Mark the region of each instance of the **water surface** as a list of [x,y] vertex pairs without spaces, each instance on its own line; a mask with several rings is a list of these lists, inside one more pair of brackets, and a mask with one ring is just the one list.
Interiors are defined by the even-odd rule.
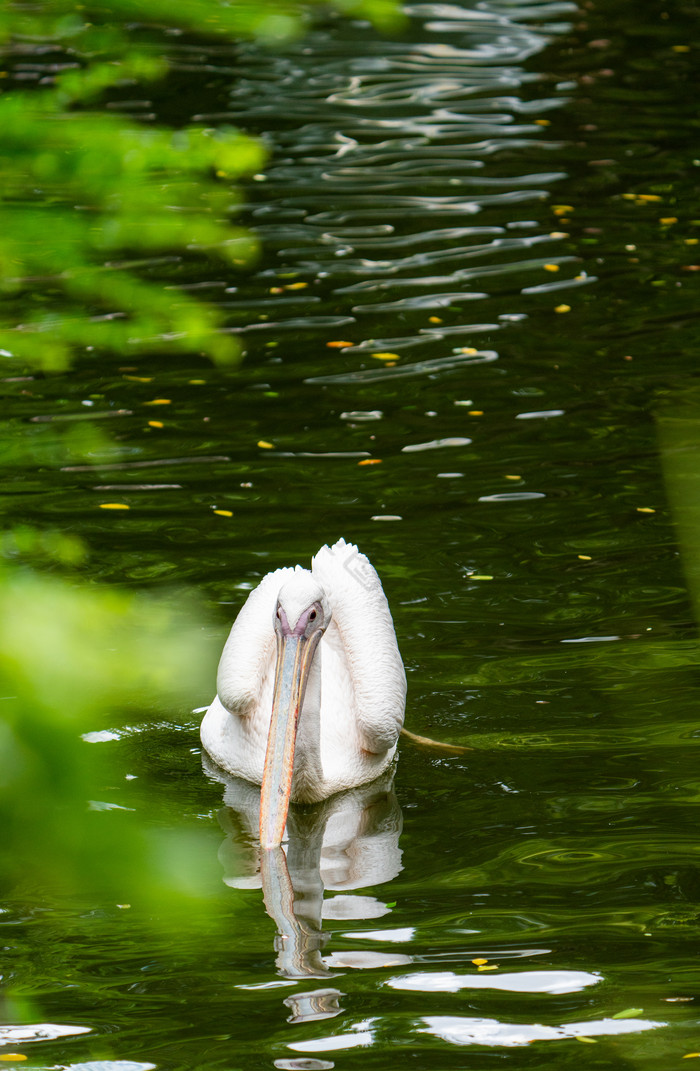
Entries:
[[[196,714],[134,710],[130,730],[84,745],[110,754],[104,797],[152,821],[192,829],[221,864],[207,903],[176,926],[141,905],[69,900],[29,887],[8,902],[4,913],[10,1049],[51,1067],[235,1067],[350,1068],[408,1058],[416,1068],[480,1066],[567,1067],[586,1057],[602,1067],[660,1067],[697,1051],[698,781],[694,752],[699,694],[693,572],[697,337],[694,103],[688,98],[693,14],[683,6],[611,3],[599,6],[556,2],[411,5],[406,36],[388,41],[364,24],[332,20],[283,53],[167,39],[176,69],[166,91],[142,107],[161,122],[232,122],[267,141],[270,167],[249,184],[244,219],[264,237],[262,260],[250,275],[199,274],[185,261],[168,267],[170,287],[198,287],[222,305],[247,354],[238,371],[166,360],[81,367],[79,375],[5,383],[3,492],[9,521],[64,527],[82,535],[92,548],[85,575],[154,589],[179,580],[202,589],[216,616],[210,643],[217,651],[245,594],[270,569],[297,562],[342,535],[368,553],[384,580],[409,678],[408,728],[473,750],[454,756],[403,745],[394,782],[369,804],[378,823],[364,832],[377,854],[368,870],[353,869],[351,840],[325,859],[319,847],[327,814],[298,815],[297,843],[317,857],[316,874],[299,878],[323,976],[293,979],[275,947],[275,922],[265,913],[250,829],[255,800],[201,771]],[[74,429],[99,424],[110,434],[87,465]],[[106,501],[130,505],[129,511],[100,511]]]

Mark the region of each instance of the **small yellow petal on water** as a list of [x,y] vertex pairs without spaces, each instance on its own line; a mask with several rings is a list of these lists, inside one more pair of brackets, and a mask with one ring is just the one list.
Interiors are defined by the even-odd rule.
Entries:
[[649,507],[638,507],[636,508],[638,512],[647,513],[651,514],[656,512],[657,511],[653,508]]
[[580,1042],[592,1044],[596,1043],[593,1038],[587,1036],[577,1035],[576,1040]]
[[478,410],[469,410],[467,415],[474,416],[480,416],[484,415],[484,411]]
[[265,449],[274,449],[274,444],[268,441],[262,440],[257,441],[257,447]]
[[375,352],[371,354],[373,358],[386,361],[393,361],[400,360],[400,355],[395,353],[385,352]]
[[474,355],[478,353],[477,349],[473,347],[461,347],[456,352],[468,355]]
[[652,194],[639,194],[635,195],[635,200],[645,203],[656,203],[661,202],[662,199],[661,196]]
[[678,217],[664,217],[659,219],[659,222],[663,225],[669,225],[674,224],[678,222]]
[[547,263],[543,265],[544,270],[551,272],[558,272],[560,269],[560,265],[553,263]]
[[697,245],[700,239],[696,238],[687,238],[685,239],[684,240],[684,244],[689,245]]
[[430,316],[429,318],[429,322],[432,323],[439,324],[443,322],[442,318],[435,316]]
[[336,341],[328,341],[325,345],[329,348],[344,348],[353,346],[355,344],[353,342],[342,340]]
[[505,474],[504,478],[510,480],[521,480],[522,476],[514,474]]
[[152,382],[154,377],[145,377],[133,375],[124,375],[123,378],[129,381],[144,383]]
[[574,207],[569,205],[553,205],[552,210],[555,214],[559,216],[566,215],[574,211]]
[[172,399],[161,398],[157,398],[143,404],[148,405],[167,405],[172,403]]
[[148,422],[148,426],[156,428],[163,428],[164,426],[163,421],[152,420]]
[[281,294],[284,292],[284,288],[279,286],[275,286],[277,287],[273,287],[269,288],[269,293],[274,294]]
[[[675,45],[671,47],[673,51],[679,53],[686,53],[690,51],[690,45]],[[697,1054],[692,1054],[695,1055]]]
[[379,464],[383,463],[381,459],[364,459],[358,462],[358,466],[366,466]]
[[471,961],[473,965],[480,966],[484,965],[489,962],[487,958],[476,958]]
[[286,284],[284,289],[289,291],[302,289],[308,287],[308,282],[304,281],[300,281],[294,283]]
[[483,965],[477,968],[479,972],[493,971],[498,969],[498,965],[494,964],[489,964]]
[[567,232],[554,231],[549,233],[549,237],[555,239],[563,239],[569,236]]
[[98,507],[103,509],[118,510],[126,510],[131,509],[129,505],[121,503],[100,503]]
[[682,1057],[683,1059],[690,1058],[695,1058],[700,1057],[700,1052],[691,1052],[686,1054]]
[[0,1060],[8,1062],[13,1061],[24,1061],[28,1058],[25,1054],[17,1053],[4,1053],[0,1055]]
[[202,385],[206,384],[206,380],[204,379],[191,379],[187,382],[191,385]]
[[214,509],[212,512],[220,516],[231,517],[233,516],[233,512],[228,510]]
[[567,313],[571,310],[571,306],[567,304],[561,304],[556,306],[554,310],[557,313]]
[[472,580],[481,581],[488,581],[493,580],[493,576],[484,574],[470,574],[468,579]]
[[546,119],[537,119],[533,121],[536,125],[545,126],[551,125],[550,124],[550,120]]
[[590,561],[592,560],[591,556],[580,554],[576,556],[579,558],[577,559],[584,561]]

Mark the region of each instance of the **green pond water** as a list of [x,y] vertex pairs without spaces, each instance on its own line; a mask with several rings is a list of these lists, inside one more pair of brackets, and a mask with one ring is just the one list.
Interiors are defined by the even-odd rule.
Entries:
[[[405,36],[387,40],[365,24],[334,19],[281,53],[163,38],[175,68],[168,84],[148,101],[114,93],[113,107],[164,122],[229,122],[264,138],[271,152],[267,171],[249,183],[242,217],[264,240],[258,267],[240,277],[175,261],[167,268],[169,286],[195,287],[222,306],[246,353],[237,370],[161,358],[3,382],[2,485],[6,521],[75,532],[90,546],[84,578],[156,591],[187,584],[203,594],[212,667],[247,591],[278,565],[307,563],[318,547],[344,536],[366,552],[382,576],[408,674],[407,728],[472,750],[449,754],[402,743],[395,778],[367,795],[292,814],[288,866],[311,952],[290,955],[264,905],[251,825],[256,793],[202,771],[195,708],[209,703],[215,684],[164,712],[148,696],[116,725],[106,710],[82,742],[103,766],[102,803],[129,808],[141,824],[187,832],[212,865],[207,897],[182,916],[160,915],[151,898],[66,894],[32,881],[7,896],[0,919],[5,999],[0,1039],[35,1066],[108,1071],[190,1068],[415,1068],[670,1068],[700,1048],[700,872],[696,607],[700,606],[700,446],[697,107],[692,89],[698,10],[685,3],[494,3],[411,4]],[[85,428],[103,431],[89,463],[70,454]],[[93,827],[96,853],[110,812],[97,810]],[[294,978],[295,967],[314,960],[317,972]]]

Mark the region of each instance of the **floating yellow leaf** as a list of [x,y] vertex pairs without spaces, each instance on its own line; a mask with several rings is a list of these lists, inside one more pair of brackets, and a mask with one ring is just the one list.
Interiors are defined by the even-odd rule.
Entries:
[[551,125],[550,124],[550,120],[546,119],[537,119],[533,121],[536,125],[545,126]]
[[489,962],[487,958],[476,958],[471,961],[473,965],[480,966],[484,965]]
[[275,286],[277,287],[273,287],[269,288],[269,293],[274,294],[281,294],[284,292],[284,288],[279,286]]
[[690,45],[672,45],[672,50],[679,53],[686,53],[690,51]]
[[637,507],[637,512],[647,513],[651,514],[656,512],[657,511],[653,508],[649,507]]
[[274,444],[270,442],[263,440],[259,440],[257,443],[257,447],[265,449],[274,449]]
[[700,1057],[700,1052],[691,1052],[686,1054],[682,1057],[683,1059],[690,1058],[695,1058]]
[[358,466],[365,466],[374,465],[382,463],[381,459],[364,459],[358,462]]
[[27,1059],[27,1057],[25,1054],[17,1053],[4,1053],[0,1055],[0,1060],[8,1062],[13,1061],[23,1061]]
[[467,415],[474,416],[480,416],[484,415],[484,411],[478,410],[469,410]]
[[658,195],[648,194],[638,194],[634,196],[636,200],[641,202],[656,203],[661,202],[662,198]]
[[505,479],[512,480],[521,480],[522,476],[514,474],[505,474]]
[[592,1044],[596,1043],[593,1038],[587,1036],[577,1035],[576,1040],[580,1042]]
[[202,379],[191,379],[187,382],[191,385],[204,385],[206,384],[206,380]]
[[375,352],[371,354],[373,358],[386,361],[395,361],[400,359],[400,355],[395,353],[383,352]]
[[98,507],[104,509],[117,510],[126,510],[131,509],[129,505],[121,503],[100,503]]
[[156,428],[163,428],[164,426],[163,421],[152,420],[148,422],[148,426]]
[[592,560],[591,556],[580,554],[576,556],[579,558],[577,559],[584,561],[590,561]]
[[283,288],[288,291],[293,290],[297,290],[302,289],[308,287],[308,282],[302,281],[293,283],[287,284]]
[[574,211],[574,207],[569,205],[554,205],[551,210],[558,216],[568,215],[570,213]]
[[157,398],[143,404],[148,405],[166,405],[171,404],[171,399]]
[[144,383],[152,382],[154,377],[145,377],[133,375],[124,375],[123,378],[129,381]]
[[214,509],[213,512],[218,515],[228,517],[233,517],[233,511],[218,509]]
[[345,348],[353,346],[354,344],[353,342],[341,340],[336,341],[328,341],[325,345],[329,348]]
[[493,971],[498,969],[498,965],[494,964],[489,964],[483,965],[477,968],[479,972]]
[[561,304],[556,306],[554,311],[557,313],[567,313],[571,311],[571,307],[567,304]]
[[473,347],[461,347],[456,352],[462,353],[468,355],[474,355],[478,353],[477,349]]
[[470,574],[469,577],[470,580],[483,581],[488,581],[493,580],[493,576],[484,574]]
[[549,233],[549,237],[556,239],[563,239],[569,236],[567,232],[554,231]]
[[664,217],[659,219],[659,222],[663,225],[669,225],[674,224],[678,222],[678,217]]
[[684,244],[689,245],[697,245],[700,239],[696,238],[687,238],[685,239],[684,240]]
[[543,265],[544,270],[551,272],[558,272],[560,269],[560,265],[553,263],[547,263]]
[[435,316],[430,316],[429,318],[429,322],[432,323],[439,324],[443,322],[442,318]]

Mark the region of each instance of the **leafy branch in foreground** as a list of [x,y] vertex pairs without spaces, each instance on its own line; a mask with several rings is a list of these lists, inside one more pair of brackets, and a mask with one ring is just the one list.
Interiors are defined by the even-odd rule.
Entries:
[[[63,86],[47,92],[0,96],[0,120],[6,155],[0,223],[0,270],[6,309],[0,328],[0,348],[25,363],[53,370],[66,367],[76,349],[89,347],[129,354],[158,349],[200,351],[221,362],[236,358],[236,341],[220,333],[221,317],[216,307],[144,278],[137,265],[123,260],[174,252],[183,256],[215,252],[218,259],[242,266],[256,250],[253,236],[228,222],[236,199],[230,180],[258,168],[263,162],[263,148],[232,130],[195,128],[176,131],[130,126],[115,116],[67,110],[80,88],[73,76],[72,94]],[[22,322],[9,325],[10,307]]]
[[[167,62],[158,55],[149,27],[171,28],[233,40],[244,36],[275,44],[301,33],[317,3],[312,0],[260,0],[255,4],[217,0],[90,0],[78,6],[71,0],[40,0],[32,5],[10,3],[0,11],[0,42],[8,73],[17,59],[52,54],[44,87],[27,92],[6,88],[0,96],[0,118],[4,155],[0,196],[0,347],[5,357],[48,370],[62,370],[85,348],[131,355],[157,350],[200,352],[219,362],[235,360],[238,352],[236,340],[222,332],[222,313],[213,305],[149,276],[156,256],[177,256],[181,261],[208,256],[222,263],[245,265],[256,250],[254,238],[230,222],[237,200],[235,180],[260,168],[265,158],[260,145],[229,128],[157,129],[100,110],[101,96],[112,86],[152,81],[167,75]],[[397,10],[394,0],[336,0],[337,11],[370,17],[388,26]]]

